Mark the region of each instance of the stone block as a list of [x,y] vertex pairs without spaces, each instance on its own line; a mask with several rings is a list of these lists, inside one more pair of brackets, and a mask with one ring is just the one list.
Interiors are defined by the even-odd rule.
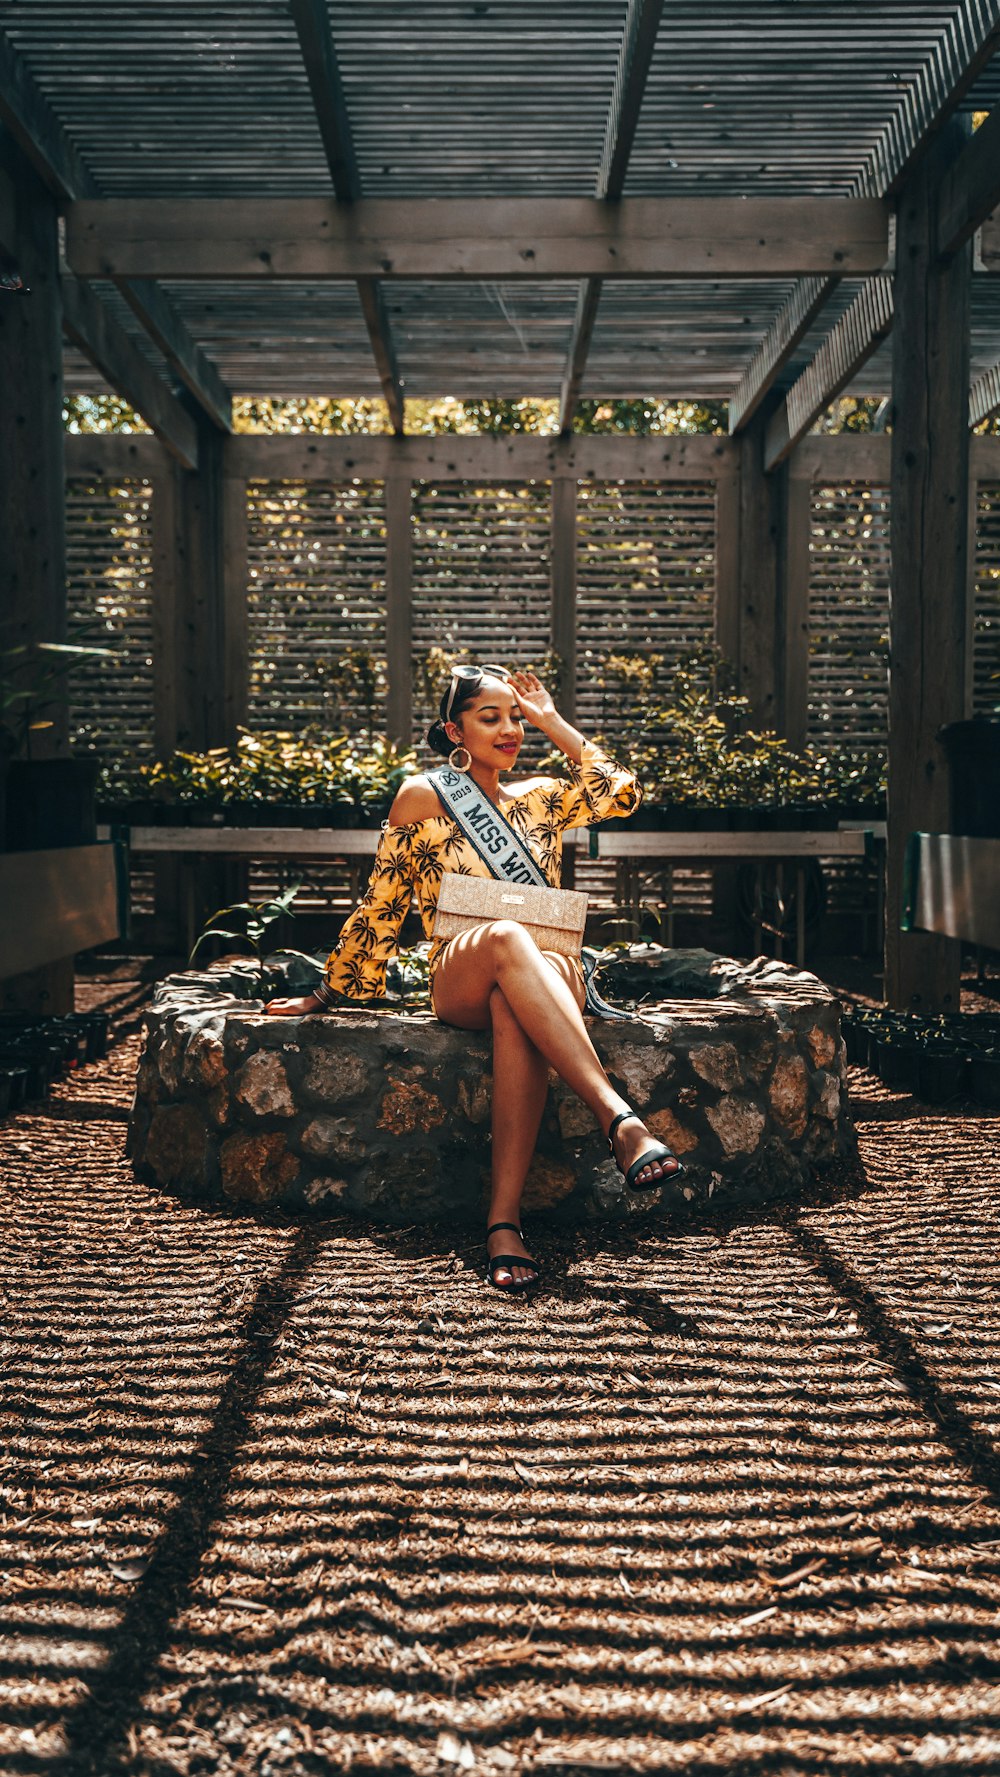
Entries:
[[523,1201],[523,1208],[529,1212],[550,1209],[568,1197],[577,1185],[577,1174],[571,1167],[546,1155],[536,1154],[531,1163],[526,1180]]
[[735,1046],[732,1042],[698,1044],[690,1050],[688,1059],[693,1070],[700,1078],[721,1091],[730,1092],[743,1084],[745,1076],[740,1057]]
[[256,1116],[292,1117],[295,1113],[296,1107],[286,1072],[286,1065],[281,1055],[272,1051],[263,1051],[250,1056],[235,1077],[235,1097],[239,1104]]
[[377,1127],[397,1136],[410,1135],[416,1132],[426,1133],[444,1123],[448,1112],[440,1097],[428,1091],[415,1080],[390,1071],[386,1090],[382,1099]]
[[806,1037],[809,1052],[814,1068],[828,1069],[835,1059],[837,1048],[837,1032],[826,1029],[818,1024],[808,1030]]
[[357,1160],[359,1142],[356,1124],[348,1117],[317,1116],[308,1121],[295,1138],[295,1145],[302,1154],[320,1160]]
[[714,1105],[706,1108],[705,1116],[718,1138],[727,1157],[739,1154],[751,1154],[758,1146],[766,1124],[766,1115],[758,1105],[746,1097],[734,1094],[725,1096]]
[[808,1069],[802,1055],[794,1053],[783,1056],[775,1066],[769,1091],[770,1107],[776,1120],[786,1134],[797,1140],[804,1132],[808,1119]]
[[482,1124],[490,1121],[492,1112],[492,1078],[488,1075],[480,1075],[476,1077],[461,1076],[459,1080],[457,1091],[457,1102],[459,1111],[472,1124]]
[[303,1081],[303,1094],[307,1100],[326,1106],[333,1106],[360,1097],[369,1091],[372,1075],[371,1063],[352,1050],[332,1051],[324,1047],[310,1053]]
[[220,1159],[223,1192],[233,1200],[259,1205],[275,1203],[285,1199],[300,1177],[299,1160],[288,1150],[283,1132],[253,1133],[241,1131],[230,1136],[221,1144]]
[[656,1138],[667,1145],[676,1156],[680,1157],[690,1152],[698,1146],[699,1139],[698,1135],[681,1123],[670,1108],[664,1108],[648,1114],[645,1118],[646,1126]]

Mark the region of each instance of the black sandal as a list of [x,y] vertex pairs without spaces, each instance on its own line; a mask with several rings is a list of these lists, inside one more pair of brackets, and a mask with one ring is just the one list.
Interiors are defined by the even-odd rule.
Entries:
[[[504,1293],[522,1293],[538,1284],[540,1273],[538,1265],[531,1259],[521,1256],[506,1254],[499,1254],[491,1258],[488,1254],[489,1272],[489,1280],[493,1287]],[[512,1277],[509,1284],[496,1283],[496,1273],[498,1269],[507,1269],[512,1271],[514,1266],[530,1269],[534,1275],[525,1281],[517,1282]],[[505,1222],[497,1222],[486,1229],[486,1240],[498,1230],[510,1230],[523,1239],[520,1227],[514,1224]]]
[[[626,1112],[616,1116],[610,1124],[607,1137],[609,1150],[628,1188],[634,1192],[640,1192],[662,1188],[665,1183],[678,1177],[685,1170],[683,1165],[667,1146],[656,1141],[631,1164],[626,1172],[616,1154],[613,1143],[614,1134],[621,1123],[626,1120],[642,1120],[638,1113]],[[636,1182],[638,1174],[646,1167],[657,1162],[662,1163],[668,1160],[674,1161],[673,1170],[661,1178],[652,1178],[641,1183]]]

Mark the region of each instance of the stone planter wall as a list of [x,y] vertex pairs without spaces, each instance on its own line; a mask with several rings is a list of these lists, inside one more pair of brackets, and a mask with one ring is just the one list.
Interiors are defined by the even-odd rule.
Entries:
[[[488,1180],[492,1042],[487,1035],[454,1031],[425,1012],[357,1010],[297,1019],[270,1019],[248,995],[247,970],[218,968],[175,976],[161,986],[148,1015],[127,1147],[138,1175],[155,1184],[203,1199],[224,1198],[253,1205],[320,1206],[394,1224],[479,1211]],[[800,1190],[812,1172],[855,1150],[855,1138],[844,1095],[845,1063],[837,1000],[813,977],[761,958],[751,965],[721,964],[706,992],[723,985],[722,997],[668,1000],[623,1024],[590,1020],[592,1036],[613,1081],[688,1168],[678,1183],[639,1199],[626,1194],[591,1113],[554,1078],[525,1198],[527,1210],[564,1204],[583,1215],[616,1216],[653,1205],[661,1213],[709,1202],[754,1203]]]

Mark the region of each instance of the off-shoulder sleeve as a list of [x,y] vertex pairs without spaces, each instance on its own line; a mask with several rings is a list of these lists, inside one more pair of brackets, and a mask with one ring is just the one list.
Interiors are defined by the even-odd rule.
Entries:
[[352,999],[384,998],[386,963],[398,947],[398,937],[412,897],[412,827],[396,825],[383,828],[366,894],[347,920],[326,966],[326,980],[332,989]]
[[630,814],[639,806],[642,796],[641,787],[634,773],[613,760],[592,742],[584,741],[580,764],[569,761],[570,783],[564,787],[560,820],[561,828],[572,828]]

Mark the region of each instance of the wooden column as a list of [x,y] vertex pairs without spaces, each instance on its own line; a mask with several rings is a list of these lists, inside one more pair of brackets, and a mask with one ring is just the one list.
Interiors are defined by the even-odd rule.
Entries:
[[764,448],[768,410],[763,408],[740,436],[739,551],[737,576],[739,624],[737,661],[740,691],[750,699],[755,726],[773,728],[778,722],[779,684],[780,555],[783,525],[782,510],[788,472],[783,465],[768,474],[764,467]]
[[386,650],[388,689],[386,726],[389,738],[405,746],[411,746],[413,737],[412,681],[413,669],[412,624],[412,482],[408,476],[393,473],[385,480],[386,546]]
[[803,478],[796,478],[786,469],[784,482],[777,621],[779,665],[776,725],[796,749],[805,745],[808,731],[809,611],[811,483]]
[[735,665],[738,661],[740,625],[740,523],[741,483],[738,477],[727,475],[716,483],[715,572],[714,640],[723,655]]
[[[0,131],[0,169],[8,174],[12,188],[18,267],[28,291],[21,293],[0,292],[0,620],[0,647],[10,648],[30,642],[64,640],[66,632],[62,353],[62,312],[58,257],[57,206],[28,163]],[[68,717],[64,704],[45,712],[55,725],[32,738],[33,756],[68,753]]]
[[577,484],[576,479],[560,475],[551,482],[550,567],[551,581],[551,648],[560,660],[560,677],[557,696],[560,710],[571,723],[575,720],[577,681]]
[[[226,480],[223,473],[227,439],[207,421],[199,418],[198,469],[190,472],[170,462],[155,479],[152,498],[154,730],[157,757],[166,757],[177,747],[197,750],[236,743],[238,726],[246,719],[248,677],[246,535],[246,483],[241,479]],[[203,914],[245,894],[245,866],[198,866],[195,882],[180,880],[193,867],[166,858],[155,863],[155,943],[171,949],[180,945],[184,898],[194,893]]]
[[910,831],[949,831],[950,797],[946,756],[936,736],[941,725],[964,715],[968,650],[971,644],[968,615],[969,387],[971,249],[967,244],[944,263],[934,255],[940,177],[967,140],[965,128],[957,122],[949,126],[915,172],[901,197],[897,223],[892,400],[888,847],[886,913],[886,997],[893,1006],[929,1012],[958,1009],[960,991],[960,944],[934,934],[899,932],[904,849]]
[[[7,218],[25,293],[0,292],[0,647],[5,650],[40,641],[61,641],[66,635],[65,507],[62,400],[62,319],[58,253],[58,221],[55,203],[29,164],[0,131],[0,169],[9,179],[13,216]],[[4,981],[0,1001],[5,1009],[60,1014],[74,1009],[74,973],[72,956]],[[53,727],[38,731],[30,741],[33,758],[68,755],[68,707],[63,701],[44,712]]]

